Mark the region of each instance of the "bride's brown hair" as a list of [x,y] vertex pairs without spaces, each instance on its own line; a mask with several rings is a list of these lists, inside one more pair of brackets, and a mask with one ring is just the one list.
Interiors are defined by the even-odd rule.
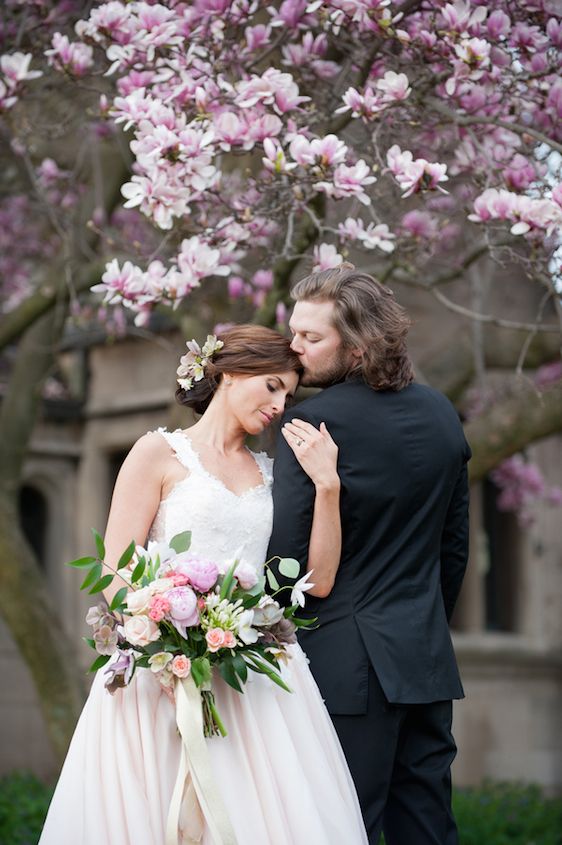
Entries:
[[249,324],[235,326],[220,333],[218,337],[225,345],[213,354],[212,358],[206,365],[204,378],[194,383],[192,389],[187,391],[180,387],[176,391],[176,400],[181,404],[192,408],[201,415],[209,405],[224,373],[253,376],[293,371],[301,375],[302,369],[298,356],[290,347],[290,341],[274,330],[257,325]]

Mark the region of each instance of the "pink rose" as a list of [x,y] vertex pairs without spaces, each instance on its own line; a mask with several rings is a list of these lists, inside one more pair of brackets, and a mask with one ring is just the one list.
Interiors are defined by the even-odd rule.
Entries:
[[187,585],[189,582],[189,578],[185,575],[181,573],[176,572],[170,576],[174,587],[183,586]]
[[196,595],[191,588],[187,586],[176,587],[168,591],[165,596],[170,605],[169,618],[174,626],[182,636],[186,636],[186,628],[197,624],[199,620],[199,612],[197,606],[197,599]]
[[149,604],[149,618],[158,623],[168,614],[171,608],[169,600],[162,596],[153,596]]
[[216,563],[200,558],[188,555],[184,559],[178,558],[175,567],[176,573],[187,576],[192,586],[197,590],[201,592],[206,592],[212,588],[216,583],[219,573],[219,569]]
[[224,637],[225,633],[222,629],[218,628],[214,628],[209,630],[206,634],[206,639],[209,651],[213,653],[217,652],[224,644]]
[[253,588],[258,581],[258,575],[254,568],[249,563],[240,563],[236,568],[234,574],[243,590],[249,590]]
[[190,659],[183,655],[176,655],[173,660],[171,666],[173,674],[180,678],[184,678],[188,676],[190,672],[191,668],[191,663]]
[[233,633],[229,630],[224,631],[223,643],[223,647],[228,648],[234,648],[236,645],[236,639]]
[[143,647],[147,646],[151,642],[155,641],[160,638],[161,634],[157,625],[145,615],[136,615],[138,616],[128,617],[123,625],[125,639],[133,646],[137,645]]

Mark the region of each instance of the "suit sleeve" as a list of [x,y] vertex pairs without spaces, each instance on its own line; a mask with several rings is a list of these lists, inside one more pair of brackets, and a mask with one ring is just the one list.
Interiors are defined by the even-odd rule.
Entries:
[[457,478],[447,513],[441,540],[441,586],[447,619],[450,620],[460,591],[468,560],[469,536],[468,506],[469,500],[469,492],[467,462],[472,455],[467,443],[462,467]]
[[[301,575],[305,575],[308,556],[309,541],[311,533],[315,495],[314,485],[301,467],[281,433],[279,433],[274,464],[273,497],[273,525],[268,552],[268,559],[274,556],[295,558],[301,565]],[[316,424],[299,410],[284,415],[283,423],[296,416]],[[274,560],[271,566],[281,585],[290,583],[279,574]]]

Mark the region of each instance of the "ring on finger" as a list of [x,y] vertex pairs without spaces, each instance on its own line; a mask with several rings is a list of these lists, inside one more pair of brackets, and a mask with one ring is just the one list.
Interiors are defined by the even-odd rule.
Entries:
[[303,440],[299,438],[296,442],[296,445],[300,447],[304,442]]

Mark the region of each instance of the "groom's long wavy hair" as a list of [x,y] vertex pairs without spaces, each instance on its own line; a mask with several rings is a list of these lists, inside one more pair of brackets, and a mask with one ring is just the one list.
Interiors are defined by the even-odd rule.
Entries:
[[346,262],[338,267],[311,274],[296,283],[291,292],[294,301],[330,301],[334,303],[333,324],[341,338],[344,348],[361,350],[362,355],[347,373],[347,377],[361,376],[367,384],[378,390],[401,390],[414,380],[414,371],[406,347],[406,336],[411,323],[403,308],[396,302],[392,291],[370,275],[355,268],[353,264]]
[[290,340],[272,329],[252,324],[234,326],[220,333],[217,337],[223,341],[223,347],[215,353],[205,367],[204,376],[201,380],[194,383],[192,389],[187,391],[180,387],[176,391],[176,399],[178,403],[192,408],[196,413],[203,414],[209,405],[225,373],[251,376],[282,373],[293,371],[300,376],[303,370],[298,356],[290,347]]

